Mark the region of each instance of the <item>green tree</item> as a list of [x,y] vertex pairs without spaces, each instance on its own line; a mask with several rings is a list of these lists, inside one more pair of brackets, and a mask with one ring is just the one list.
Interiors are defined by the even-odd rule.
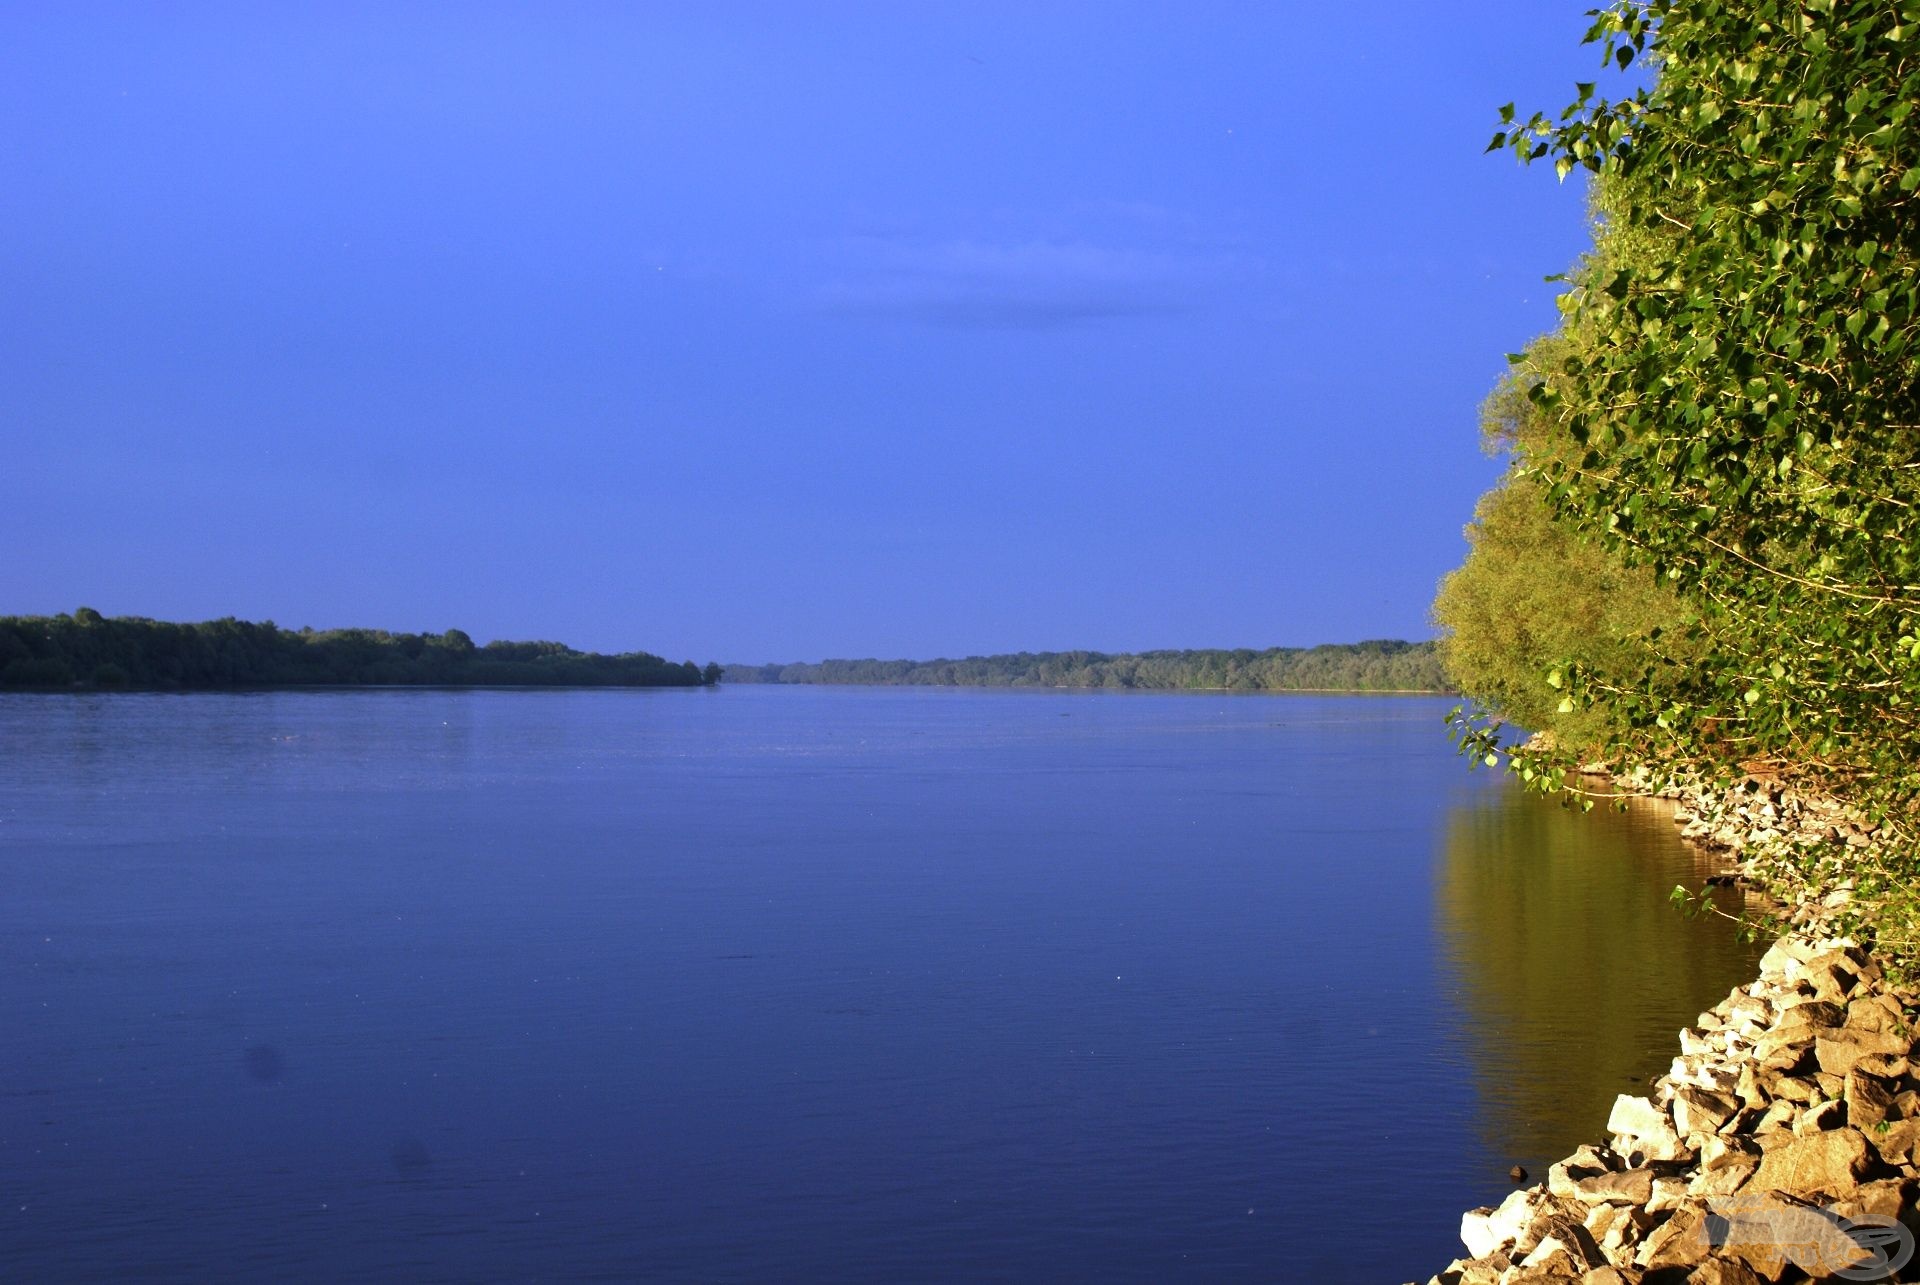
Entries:
[[[1602,214],[1594,253],[1569,274],[1559,334],[1518,361],[1546,443],[1519,466],[1565,532],[1667,582],[1687,606],[1683,628],[1647,637],[1648,664],[1630,665],[1570,648],[1536,680],[1575,710],[1592,711],[1617,756],[1729,777],[1742,766],[1761,767],[1860,801],[1912,849],[1920,777],[1920,333],[1920,179],[1913,114],[1920,101],[1920,11],[1911,0],[1644,1],[1600,11],[1588,37],[1615,67],[1646,59],[1658,74],[1628,97],[1611,102],[1586,83],[1563,114],[1517,121],[1510,106],[1492,146],[1596,176]],[[1476,755],[1499,744],[1485,723],[1463,729]]]

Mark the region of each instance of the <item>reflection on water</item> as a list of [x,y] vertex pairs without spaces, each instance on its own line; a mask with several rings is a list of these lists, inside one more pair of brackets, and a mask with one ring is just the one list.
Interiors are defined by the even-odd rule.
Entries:
[[[1479,1131],[1489,1149],[1536,1170],[1586,1141],[1600,1139],[1614,1095],[1639,1091],[1665,1070],[1677,1051],[1677,1032],[1734,987],[1750,980],[1761,946],[1740,941],[1735,924],[1719,916],[1685,917],[1667,899],[1676,883],[1697,891],[1712,867],[1703,854],[1680,838],[1664,805],[1647,804],[1622,814],[1602,807],[1585,815],[1513,790],[1480,795],[1450,812],[1436,875],[1435,910],[1439,935],[1459,996],[1465,1054],[1481,1104]],[[1723,910],[1738,911],[1739,895],[1715,893]]]

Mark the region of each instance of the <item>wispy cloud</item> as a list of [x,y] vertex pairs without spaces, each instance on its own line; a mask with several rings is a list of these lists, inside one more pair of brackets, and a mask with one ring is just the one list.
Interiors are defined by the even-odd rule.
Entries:
[[935,239],[873,235],[844,238],[832,248],[833,273],[819,290],[819,305],[835,313],[904,319],[939,325],[1015,329],[1056,327],[1105,319],[1176,313],[1195,307],[1228,266],[1220,256],[1108,245],[1073,239]]

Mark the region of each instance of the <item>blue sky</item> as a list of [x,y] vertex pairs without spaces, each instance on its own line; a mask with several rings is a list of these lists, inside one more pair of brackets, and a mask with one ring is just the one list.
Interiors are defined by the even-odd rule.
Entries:
[[1430,634],[1426,605],[1496,464],[1478,453],[1474,411],[1512,349],[1553,323],[1549,285],[1587,241],[1580,189],[1481,153],[1503,101],[1557,109],[1597,69],[1580,3],[1376,4],[781,3],[17,5],[0,15],[0,604],[0,613],[65,611],[427,629],[746,661],[1088,647],[1263,646]]

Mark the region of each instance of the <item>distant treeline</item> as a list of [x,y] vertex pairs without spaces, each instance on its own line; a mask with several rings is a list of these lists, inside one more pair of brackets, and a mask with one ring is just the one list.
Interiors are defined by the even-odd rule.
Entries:
[[1165,650],[1134,654],[1110,654],[1087,651],[1027,653],[926,661],[828,660],[817,664],[729,665],[723,673],[727,681],[751,683],[913,685],[1159,689],[1220,689],[1258,691],[1450,691],[1432,643],[1382,640],[1304,648],[1217,650]]
[[72,614],[49,617],[0,617],[0,689],[120,688],[175,689],[318,685],[694,686],[718,682],[720,665],[675,664],[643,651],[613,655],[580,652],[559,643],[495,641],[479,647],[460,629],[438,634],[408,634],[366,629],[292,630],[229,618],[182,625],[134,617],[109,618],[83,607]]

